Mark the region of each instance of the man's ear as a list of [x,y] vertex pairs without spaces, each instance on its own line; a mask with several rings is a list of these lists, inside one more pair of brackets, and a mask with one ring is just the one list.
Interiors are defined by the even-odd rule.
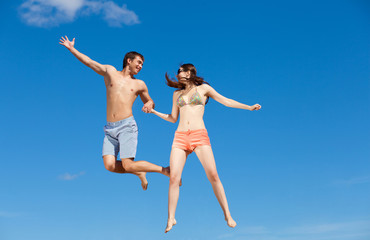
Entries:
[[132,61],[129,57],[127,60],[127,65],[129,65]]

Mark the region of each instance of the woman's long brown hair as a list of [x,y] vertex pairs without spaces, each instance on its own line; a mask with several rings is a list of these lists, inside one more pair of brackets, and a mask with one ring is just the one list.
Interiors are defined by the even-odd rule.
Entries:
[[[186,63],[188,64],[183,64],[179,67],[182,68],[184,72],[190,71],[190,77],[186,79],[194,84],[194,85],[199,86],[203,84],[208,84],[208,85],[210,84],[203,79],[203,78],[196,75],[197,73],[196,69],[194,65],[190,63]],[[179,90],[184,90],[186,85],[183,83],[181,83],[177,80],[173,78],[171,79],[167,73],[165,74],[166,80],[166,84],[171,87],[176,88]],[[206,103],[208,102],[209,98],[207,97]]]
[[[185,64],[183,64],[179,67],[182,68],[184,72],[190,71],[190,78],[186,79],[191,82],[195,85],[198,86],[204,84],[204,83],[209,85],[203,78],[196,75],[197,72],[195,67],[193,64],[189,63]],[[171,87],[176,88],[179,90],[181,90],[185,89],[185,84],[181,83],[177,80],[173,78],[171,79],[167,73],[165,74],[166,80],[166,84]]]

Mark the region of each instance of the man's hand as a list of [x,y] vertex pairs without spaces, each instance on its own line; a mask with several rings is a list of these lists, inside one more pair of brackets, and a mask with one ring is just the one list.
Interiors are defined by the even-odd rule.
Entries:
[[143,112],[148,113],[152,113],[153,107],[154,105],[153,101],[149,101],[145,103],[142,109]]
[[251,111],[256,110],[257,110],[261,109],[261,105],[257,104],[256,104],[252,106],[251,107]]
[[72,41],[69,40],[67,36],[64,37],[66,38],[62,37],[61,38],[59,44],[63,45],[64,46],[69,50],[71,50],[73,47],[74,49],[75,39],[74,37]]

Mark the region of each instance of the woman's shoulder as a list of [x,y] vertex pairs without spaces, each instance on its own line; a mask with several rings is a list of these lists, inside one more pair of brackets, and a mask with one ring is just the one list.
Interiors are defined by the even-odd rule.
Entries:
[[210,89],[212,89],[212,88],[208,83],[204,83],[200,85],[199,84],[198,88],[206,91]]
[[182,90],[180,89],[178,89],[174,91],[174,94],[178,94],[182,92]]
[[178,89],[179,90],[175,90],[173,94],[173,96],[179,96],[181,94],[182,90]]

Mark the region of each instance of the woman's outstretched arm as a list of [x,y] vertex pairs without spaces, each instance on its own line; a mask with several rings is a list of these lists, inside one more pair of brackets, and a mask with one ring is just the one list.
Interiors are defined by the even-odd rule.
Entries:
[[228,107],[243,109],[249,110],[254,111],[252,110],[257,110],[261,109],[261,105],[257,104],[255,104],[251,106],[238,102],[232,99],[227,98],[218,93],[217,91],[210,86],[205,84],[202,85],[206,91],[206,95],[210,97],[216,101]]
[[167,114],[161,113],[153,109],[151,112],[152,113],[153,113],[159,117],[167,121],[174,123],[177,121],[179,113],[179,108],[176,104],[177,98],[179,96],[179,92],[177,91],[175,91],[173,95],[173,103],[172,110],[171,114]]

